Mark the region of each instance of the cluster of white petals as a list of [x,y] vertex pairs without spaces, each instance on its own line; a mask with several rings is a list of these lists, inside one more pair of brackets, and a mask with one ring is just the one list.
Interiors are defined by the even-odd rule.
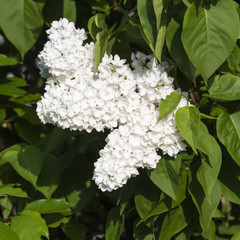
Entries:
[[107,144],[100,152],[100,157],[95,164],[93,179],[102,191],[111,191],[123,186],[130,177],[138,175],[138,168],[154,169],[161,157],[156,151],[160,150],[165,154],[175,157],[178,153],[186,148],[182,137],[177,128],[174,116],[177,109],[188,104],[186,98],[182,97],[178,107],[164,118],[158,121],[159,111],[159,102],[173,92],[181,93],[180,89],[175,90],[173,83],[173,78],[169,77],[165,70],[168,66],[166,62],[157,65],[154,57],[138,52],[134,55],[131,67],[117,55],[113,56],[105,54],[95,74],[94,71],[95,62],[94,57],[94,43],[82,44],[87,37],[85,31],[77,29],[65,19],[52,22],[52,27],[48,30],[49,40],[45,45],[43,51],[39,54],[41,75],[47,78],[44,97],[37,103],[37,113],[42,122],[55,124],[62,128],[68,128],[72,130],[85,130],[90,132],[94,129],[102,131],[107,128],[112,130],[106,139]]

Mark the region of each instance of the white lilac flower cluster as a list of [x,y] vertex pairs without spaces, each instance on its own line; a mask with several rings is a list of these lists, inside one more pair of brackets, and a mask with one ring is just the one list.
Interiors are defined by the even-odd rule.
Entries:
[[159,102],[172,92],[182,93],[179,89],[175,90],[173,84],[173,78],[169,77],[164,69],[168,67],[167,63],[157,64],[154,57],[139,52],[134,55],[131,67],[117,55],[113,56],[105,54],[95,74],[94,71],[94,43],[82,44],[87,37],[84,29],[76,29],[73,23],[69,23],[65,18],[53,22],[51,28],[47,31],[49,40],[45,45],[43,51],[39,54],[41,75],[47,79],[44,96],[37,104],[37,113],[42,122],[55,124],[62,128],[68,128],[72,130],[85,130],[90,132],[94,129],[101,131],[107,128],[112,130],[106,139],[107,144],[100,152],[100,157],[94,165],[95,167],[93,178],[102,191],[111,191],[123,186],[128,179],[139,174],[138,168],[154,169],[161,156],[156,153],[160,149],[165,154],[175,157],[178,153],[186,148],[182,137],[178,131],[174,117],[176,110],[188,104],[186,98],[182,97],[177,109],[158,122],[159,110]]

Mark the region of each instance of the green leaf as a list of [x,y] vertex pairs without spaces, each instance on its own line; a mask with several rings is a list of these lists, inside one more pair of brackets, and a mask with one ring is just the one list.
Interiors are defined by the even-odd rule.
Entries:
[[137,226],[135,222],[133,232],[133,236],[135,240],[151,240],[155,239],[155,237],[153,231],[150,229],[143,223],[139,225],[138,224]]
[[126,62],[131,62],[131,53],[132,51],[127,38],[127,30],[119,27],[115,30],[110,39],[108,42],[108,48],[107,50],[108,54],[112,54],[114,57],[115,53],[119,55],[121,59],[125,59],[128,61]]
[[96,26],[95,20],[95,16],[92,16],[88,21],[88,29],[90,34],[94,41],[96,41],[96,36],[97,34],[101,29]]
[[32,94],[28,93],[27,95],[19,97],[11,97],[9,100],[12,102],[19,104],[28,104],[26,103],[30,104],[35,103],[39,100],[41,99],[41,94],[37,93],[36,94]]
[[144,34],[148,41],[148,43],[151,49],[154,50],[156,35],[157,35],[156,30],[156,19],[154,13],[153,3],[152,0],[142,0],[137,2],[137,9],[139,17]]
[[15,188],[11,185],[10,184],[7,184],[0,186],[0,196],[8,195],[10,196],[21,197],[26,198],[28,197],[27,193],[22,190],[23,189],[16,187],[18,188]]
[[197,154],[197,147],[199,131],[200,123],[200,114],[197,108],[193,107],[184,107],[178,109],[175,115],[177,126],[180,132],[183,137],[190,145],[195,153]]
[[238,165],[240,165],[240,111],[232,114],[226,113],[225,112],[220,115],[217,120],[217,135],[219,139],[226,148],[231,156]]
[[91,7],[92,9],[93,10],[98,12],[102,12],[106,14],[108,14],[110,10],[110,5],[107,0],[90,0],[92,1],[87,0],[83,0],[84,2],[85,3]]
[[41,124],[41,122],[38,117],[35,109],[32,107],[24,105],[20,105],[18,106],[13,108],[13,109],[18,115],[19,116],[25,119],[29,122],[33,124],[37,125]]
[[160,234],[158,239],[160,240],[164,239],[165,240],[169,240],[177,233],[187,226],[191,219],[189,212],[188,215],[181,205],[180,206],[174,209],[170,210],[170,212],[165,217],[161,227]]
[[38,212],[35,212],[27,210],[22,212],[21,211],[20,215],[13,217],[11,223],[12,228],[17,235],[19,236],[20,240],[26,240],[41,239],[41,235],[47,237],[45,238],[49,239],[49,236],[48,229],[44,220]]
[[172,92],[171,94],[167,96],[165,100],[161,99],[160,102],[159,110],[160,112],[158,120],[159,121],[163,118],[165,117],[175,109],[178,105],[181,99],[181,96],[176,92]]
[[36,185],[37,190],[41,192],[47,199],[50,199],[52,195],[56,190],[58,188],[58,184],[57,180],[61,173],[62,163],[62,161],[54,155],[52,154],[48,154],[44,156],[43,162],[42,169],[38,177],[37,184]]
[[51,228],[55,228],[59,227],[62,223],[65,223],[69,221],[69,219],[62,214],[56,213],[54,214],[48,214],[44,216],[44,218],[46,222],[48,227]]
[[[148,179],[150,178],[143,178],[143,177],[140,179],[138,179],[137,186],[136,186],[134,199],[135,205],[139,215],[141,218],[146,215],[146,214],[152,210],[158,201],[160,196],[160,190]],[[151,189],[151,191],[148,190]]]
[[42,10],[44,6],[44,0],[35,1],[29,0],[17,0],[19,1],[12,0],[8,0],[7,4],[1,0],[0,5],[0,24],[1,28],[8,39],[10,40],[20,53],[23,59],[25,54],[32,46],[36,41],[41,32],[43,24]]
[[27,205],[24,210],[27,210],[36,211],[42,214],[57,213],[65,213],[65,212],[70,210],[71,206],[69,203],[64,200],[60,199],[41,199],[32,202],[28,204]]
[[155,55],[159,61],[160,62],[161,62],[161,58],[162,52],[164,46],[166,34],[167,17],[167,13],[166,8],[164,8],[163,0],[157,1],[158,0],[153,0],[153,6],[156,17],[157,36],[156,38],[155,51]]
[[188,79],[195,83],[195,78],[196,70],[192,63],[189,59],[186,53],[182,44],[181,37],[181,33],[182,29],[178,23],[172,18],[169,24],[168,25],[166,35],[166,42],[168,50],[171,56],[176,63],[180,70],[180,71],[186,75]]
[[232,240],[238,240],[240,237],[240,231],[238,231],[238,233],[237,231],[231,239]]
[[168,159],[162,158],[158,163],[156,168],[150,171],[149,172],[149,176],[153,183],[157,185],[161,190],[175,200],[176,202],[181,203],[185,198],[185,190],[187,182],[187,178],[186,171],[182,171],[182,173],[180,173],[181,163],[181,155],[178,155],[176,159],[172,160],[173,159]]
[[30,123],[24,119],[19,119],[21,118],[17,119],[15,123],[14,122],[14,126],[17,132],[18,136],[22,138],[22,139],[28,143],[32,144],[36,143],[39,139],[40,138],[40,134],[39,127]]
[[129,43],[133,43],[138,46],[148,51],[150,50],[149,47],[146,42],[142,37],[140,22],[138,19],[134,19],[131,21],[127,21],[127,18],[125,18],[125,23],[123,20],[121,26],[123,26],[126,30],[127,39]]
[[163,194],[163,196],[160,200],[158,204],[144,216],[143,216],[141,221],[138,223],[140,223],[147,220],[149,218],[153,216],[162,214],[163,213],[167,212],[171,209],[176,207],[179,204],[176,202],[171,198],[166,195],[165,197]]
[[240,99],[240,77],[230,74],[220,76],[220,75],[215,76],[214,79],[210,79],[208,89],[209,93],[211,97],[217,100],[227,101],[231,101]]
[[42,167],[43,156],[39,148],[32,146],[28,145],[30,146],[23,147],[22,149],[14,150],[9,149],[9,150],[5,152],[2,156],[2,160],[4,161],[8,161],[13,167],[23,178],[32,183],[33,186],[36,186],[37,179]]
[[156,28],[159,30],[161,27],[161,19],[164,9],[164,0],[152,0],[153,4],[153,7],[156,18]]
[[193,2],[189,8],[188,8],[185,14],[183,24],[182,39],[183,45],[189,57],[193,64],[201,74],[206,82],[207,80],[227,58],[231,52],[236,42],[239,31],[239,17],[234,4],[233,0],[218,0],[215,5],[210,5],[208,9],[200,5],[198,10]]
[[8,219],[12,211],[13,205],[12,201],[9,197],[5,197],[5,198],[0,199],[0,204],[2,212],[3,219]]
[[201,122],[199,131],[198,142],[198,149],[202,152],[208,155],[206,156],[202,154],[201,157],[202,163],[197,172],[197,176],[198,180],[202,186],[204,191],[209,199],[213,188],[217,180],[218,175],[220,170],[222,160],[222,156],[221,149],[214,137],[210,136],[208,132],[207,127]]
[[[135,183],[134,199],[135,205],[138,213],[141,218],[143,218],[148,213],[155,207],[159,200],[161,191],[159,189],[156,185],[154,185],[152,181],[145,175],[147,174],[142,174],[137,180],[136,185]],[[145,222],[150,228],[152,224],[152,221],[151,221],[147,223]],[[148,190],[151,189],[151,191]]]
[[0,223],[0,239],[3,240],[20,240],[18,236],[16,234],[12,229],[11,227],[1,222]]
[[[236,44],[231,53],[227,59],[220,67],[218,70],[220,70],[218,71],[225,74],[229,73],[233,73],[231,74],[235,75],[239,73],[240,73],[240,50],[237,44]],[[240,34],[240,31],[239,32]]]
[[1,161],[0,162],[2,164],[4,164],[10,161],[11,161],[12,158],[17,158],[18,154],[22,151],[22,148],[26,145],[24,144],[18,144],[14,145],[0,152]]
[[[59,179],[64,170],[66,169],[79,150],[80,144],[78,138],[61,157],[57,157],[49,152],[54,150],[61,149],[62,145],[73,136],[73,132],[68,131],[57,128],[55,128],[50,136],[44,142],[43,149],[45,146],[44,153],[45,157],[44,158],[41,172],[40,172],[37,183],[37,189],[44,194],[45,197],[49,199],[58,187],[60,179]],[[74,186],[72,185],[79,181],[75,181],[75,182],[68,185],[68,190],[70,186]],[[64,183],[68,182],[68,180],[73,178],[67,178],[67,180],[64,180]],[[69,173],[72,177],[73,172]],[[78,168],[73,168],[76,169]]]
[[72,219],[69,222],[63,225],[62,229],[67,236],[72,240],[85,240],[86,237],[82,225],[81,225]]
[[6,110],[4,109],[0,109],[0,123],[2,123],[2,122],[6,117]]
[[7,83],[8,87],[23,87],[27,86],[27,84],[26,80],[21,78],[15,77],[10,77],[12,78],[1,79],[0,82],[1,85]]
[[190,240],[192,235],[193,235],[193,224],[190,223],[190,224],[179,233],[175,236],[175,240]]
[[66,130],[64,130],[58,127],[54,127],[54,128],[47,138],[47,141],[45,145],[44,153],[49,153],[55,150],[56,150],[56,148],[62,144],[62,141],[65,141],[68,136],[69,138],[69,135]]
[[234,224],[233,226],[230,222],[231,225],[230,226],[226,224],[221,224],[218,228],[218,230],[219,234],[224,235],[231,235],[236,234],[236,236],[239,234],[237,234],[240,230],[240,225],[238,224]]
[[95,50],[95,71],[97,71],[98,66],[100,63],[107,49],[108,37],[108,32],[107,30],[103,30],[103,31],[98,33],[96,37]]
[[[71,0],[57,0],[59,1],[51,0],[47,0],[43,11],[44,20],[50,25],[51,22],[55,20],[59,20],[61,18],[66,18],[71,22],[75,22],[76,20],[76,8],[75,1]],[[53,10],[54,8],[54,12]]]
[[24,79],[16,78],[8,78],[6,79],[1,79],[0,82],[0,94],[2,95],[14,97],[17,97],[25,95],[27,92],[25,90],[18,88],[21,87],[27,86],[27,84],[25,80]]
[[203,230],[203,235],[207,235],[209,230],[211,222],[211,220],[214,215],[218,205],[220,201],[221,193],[221,191],[220,186],[218,182],[216,182],[212,190],[210,197],[210,199],[207,198],[200,184],[197,180],[196,174],[197,168],[196,164],[192,165],[194,166],[191,166],[192,177],[189,175],[190,178],[189,191],[192,197],[194,203],[198,210],[200,217],[199,215],[200,224]]
[[[91,199],[96,191],[96,188],[94,183],[89,180],[85,181],[87,182],[84,182],[83,186],[79,186],[81,184],[78,184],[78,189],[76,186],[71,186],[72,191],[66,195],[67,200],[68,200],[72,207],[74,212],[77,212],[75,213],[82,211],[82,210],[87,204]],[[68,190],[69,192],[69,188],[68,186]]]
[[[103,31],[99,31],[96,36],[95,51],[95,73],[97,70],[98,66],[107,50],[108,42],[108,31],[107,26],[105,22],[105,15],[99,13],[95,15],[95,23],[97,28],[101,28],[102,30]],[[93,33],[92,33],[93,35],[95,34]]]
[[0,54],[0,66],[10,66],[15,65],[20,63],[14,58],[8,57],[6,55],[2,54]]
[[123,230],[124,224],[124,215],[122,214],[120,214],[120,209],[119,207],[115,207],[110,210],[107,217],[106,226],[106,240],[119,240],[121,236]]
[[229,155],[229,154],[224,151],[223,152],[223,162],[219,176],[219,182],[221,187],[222,195],[230,201],[232,202],[240,205],[240,187],[239,189],[240,181],[240,168],[233,160]]

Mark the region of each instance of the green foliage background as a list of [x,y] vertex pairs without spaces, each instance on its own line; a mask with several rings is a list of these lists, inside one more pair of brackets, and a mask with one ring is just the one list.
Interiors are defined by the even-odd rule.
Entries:
[[[198,240],[202,239],[217,240],[240,240],[240,48],[240,9],[237,1],[229,0],[108,0],[0,0],[0,176],[0,240],[11,240],[67,239],[74,240],[94,239],[121,240]],[[44,79],[40,78],[37,66],[37,55],[46,41],[46,31],[52,21],[64,17],[75,22],[77,27],[87,28],[95,44],[96,70],[105,52],[119,55],[129,61],[133,51],[139,50],[149,54],[154,53],[159,62],[166,60],[172,66],[168,70],[175,80],[174,84],[189,93],[189,100],[195,107],[187,107],[179,109],[176,114],[177,125],[188,146],[187,151],[179,154],[176,159],[164,156],[154,170],[140,170],[140,175],[130,180],[122,189],[109,193],[99,191],[92,180],[93,164],[97,159],[99,150],[103,148],[108,132],[100,133],[95,132],[91,133],[63,130],[53,126],[41,124],[35,112],[36,104],[44,90]],[[178,94],[172,94],[160,103],[160,120],[177,106],[179,99]]]

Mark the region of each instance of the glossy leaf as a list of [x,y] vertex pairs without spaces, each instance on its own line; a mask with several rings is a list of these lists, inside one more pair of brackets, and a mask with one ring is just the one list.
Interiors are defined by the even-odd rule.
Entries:
[[231,156],[238,165],[240,165],[240,112],[238,112],[231,114],[223,112],[218,118],[217,121],[217,135],[219,139],[225,146]]
[[190,240],[193,233],[193,224],[191,223],[186,227],[179,233],[175,236],[175,240]]
[[160,200],[158,204],[149,211],[146,215],[142,217],[142,220],[138,223],[140,223],[147,220],[149,218],[153,216],[161,214],[167,212],[171,209],[176,207],[178,204],[172,198],[163,195],[163,196]]
[[[74,1],[72,0],[57,0],[59,1],[51,0],[47,0],[43,11],[44,19],[49,25],[52,21],[57,20],[57,21],[61,18],[67,18],[69,21],[74,22],[76,21],[76,6]],[[54,8],[54,12],[53,10]]]
[[[104,55],[107,50],[108,40],[108,31],[107,26],[105,22],[105,16],[102,14],[96,14],[94,20],[95,18],[95,21],[96,27],[101,29],[102,30],[98,32],[96,36],[95,51],[95,73],[97,70],[98,66],[102,59]],[[94,34],[93,32],[92,34]]]
[[13,167],[23,178],[32,183],[33,186],[36,186],[37,179],[40,172],[41,171],[43,156],[41,152],[38,148],[30,145],[18,150],[10,150],[5,153],[2,157],[3,161],[8,161]]
[[20,188],[16,187],[16,188],[14,187],[10,184],[4,184],[6,185],[1,185],[0,188],[0,196],[8,195],[11,196],[20,197],[27,198],[28,196],[26,192],[25,192]]
[[79,239],[83,240],[85,239],[85,235],[82,225],[81,225],[72,219],[68,222],[69,223],[64,224],[62,228],[64,232],[69,238],[69,239],[74,240],[81,240]]
[[219,181],[222,193],[223,196],[227,199],[232,202],[240,205],[240,190],[239,186],[240,182],[240,168],[233,160],[230,156],[223,151],[223,162],[221,170],[219,176]]
[[90,0],[92,1],[87,0],[83,0],[86,4],[90,6],[92,10],[99,12],[102,12],[106,14],[109,14],[110,9],[110,5],[108,1],[106,0]]
[[23,58],[25,54],[32,46],[36,41],[41,31],[43,24],[42,10],[44,6],[44,0],[35,1],[29,0],[17,0],[19,1],[12,0],[8,0],[7,4],[3,1],[0,2],[0,24],[1,28],[8,39],[10,40],[20,53]]
[[167,27],[166,38],[166,42],[168,50],[171,56],[176,63],[182,73],[183,72],[194,84],[195,82],[195,78],[196,70],[192,63],[189,59],[184,48],[182,44],[181,37],[181,33],[182,29],[178,23],[173,19],[171,19],[171,20]]
[[13,206],[13,202],[9,197],[5,197],[1,199],[0,200],[0,204],[2,213],[3,219],[8,219],[12,211]]
[[156,18],[156,25],[157,33],[155,47],[155,55],[159,61],[160,63],[161,61],[161,57],[165,41],[166,35],[167,16],[167,11],[165,5],[164,7],[164,2],[163,0],[157,1],[158,0],[153,0],[153,6]]
[[25,119],[29,122],[33,124],[39,125],[40,123],[41,125],[41,121],[40,121],[38,116],[37,115],[36,110],[29,106],[22,105],[18,105],[20,106],[13,108],[13,109],[18,115],[19,116]]
[[233,0],[218,0],[215,5],[211,5],[207,8],[200,5],[198,9],[196,9],[196,5],[192,3],[185,13],[183,24],[182,39],[183,45],[191,61],[203,77],[206,82],[208,79],[227,58],[231,52],[236,42],[239,31],[239,17],[234,4]]
[[16,60],[17,59],[10,57],[5,56],[7,55],[2,54],[0,54],[0,66],[10,66],[15,65],[20,63]]
[[175,109],[178,105],[181,99],[181,96],[176,92],[172,92],[171,94],[167,96],[164,100],[162,99],[161,98],[160,103],[159,110],[160,112],[158,120],[159,121],[163,118],[165,117]]
[[38,212],[36,212],[27,210],[22,212],[21,211],[20,215],[13,217],[11,223],[12,228],[17,235],[19,236],[20,240],[26,240],[41,239],[41,235],[47,237],[45,238],[49,239],[49,236],[48,229],[44,220]]
[[152,50],[154,50],[156,35],[157,35],[156,30],[156,21],[154,13],[153,3],[152,0],[142,0],[137,2],[137,9],[141,24],[144,34],[148,41],[149,45]]
[[161,17],[163,13],[164,7],[164,0],[152,0],[153,4],[153,7],[156,18],[156,28],[159,29],[161,28]]
[[143,223],[139,225],[136,225],[135,223],[133,231],[133,236],[135,240],[153,240],[155,237],[153,231],[149,228]]
[[166,215],[162,224],[160,234],[158,239],[160,240],[162,239],[166,240],[170,240],[173,236],[187,226],[190,220],[190,216],[186,216],[181,206],[180,207],[173,209]]
[[6,115],[6,110],[4,109],[0,109],[0,122],[1,124],[4,119],[5,119]]
[[202,186],[204,191],[205,192],[207,197],[210,199],[211,193],[216,182],[220,169],[222,161],[222,156],[221,149],[214,137],[210,136],[208,132],[207,128],[201,121],[200,127],[198,143],[198,149],[202,152],[206,154],[207,156],[201,154],[201,157],[202,163],[197,172],[197,176],[198,180]]
[[100,28],[98,28],[95,22],[95,16],[92,16],[88,21],[88,29],[90,34],[94,41],[96,41],[96,36],[97,34],[100,30]]
[[203,235],[209,235],[208,231],[210,230],[211,226],[211,220],[214,215],[218,205],[220,201],[221,193],[221,191],[220,186],[218,182],[216,182],[212,190],[210,197],[210,199],[207,198],[200,184],[197,180],[195,173],[196,173],[196,166],[192,166],[191,168],[192,174],[192,178],[190,178],[190,180],[189,191],[192,197],[194,203],[197,208],[200,215],[199,217],[200,223],[201,226],[203,231]]
[[13,97],[17,97],[25,95],[27,93],[24,89],[18,88],[21,87],[27,86],[27,84],[25,80],[24,79],[16,78],[8,78],[6,79],[1,79],[0,82],[0,95],[10,96]]
[[165,193],[175,200],[175,201],[179,203],[183,201],[185,197],[185,193],[184,189],[186,188],[187,180],[186,172],[184,170],[180,175],[181,159],[180,155],[178,155],[178,156],[175,160],[162,158],[157,165],[157,167],[149,172],[149,176],[152,181]]
[[[134,194],[134,200],[137,211],[140,217],[142,218],[145,216],[154,209],[159,200],[161,192],[159,189],[146,175],[142,174],[141,178],[138,178],[136,184]],[[152,224],[155,219],[150,219],[150,221],[146,221],[149,218],[145,218],[145,220],[144,219],[146,225],[151,228]],[[148,190],[151,189],[151,191]]]
[[184,107],[178,109],[175,115],[177,126],[180,132],[183,137],[190,145],[194,151],[196,154],[197,152],[196,148],[197,150],[198,139],[200,124],[200,114],[197,108],[193,107]]
[[[72,186],[71,189],[72,189],[71,193],[67,194],[66,195],[67,200],[68,200],[72,207],[75,213],[76,212],[80,212],[87,204],[90,201],[94,194],[96,190],[95,186],[92,181],[87,180],[82,186],[79,186],[79,189],[73,189],[77,187],[76,186]],[[79,183],[78,185],[80,185]],[[69,192],[69,189],[68,190]]]
[[211,81],[210,82],[208,90],[211,97],[217,100],[224,101],[231,101],[240,99],[240,77],[231,74],[227,74],[225,75],[221,75],[223,76],[218,75]]
[[69,210],[70,210],[71,205],[67,202],[65,200],[59,199],[41,199],[32,202],[28,204],[27,205],[24,210],[27,210],[36,211],[42,214],[57,213],[64,213]]
[[114,239],[115,240],[119,240],[121,236],[123,230],[124,224],[124,214],[120,215],[120,210],[117,206],[116,208],[111,209],[108,214],[106,224],[106,240],[110,240]]
[[240,237],[240,231],[238,231],[238,233],[237,231],[231,239],[232,240],[238,240]]
[[20,240],[18,236],[16,234],[12,229],[11,227],[1,222],[0,223],[0,239],[3,240]]
[[55,214],[48,214],[44,216],[44,218],[48,227],[51,228],[56,228],[60,226],[61,224],[66,223],[70,220],[62,214],[57,213]]
[[35,143],[39,140],[40,136],[40,134],[39,127],[30,123],[24,119],[18,118],[14,124],[14,126],[17,132],[18,136],[28,143],[30,144],[34,144]]

